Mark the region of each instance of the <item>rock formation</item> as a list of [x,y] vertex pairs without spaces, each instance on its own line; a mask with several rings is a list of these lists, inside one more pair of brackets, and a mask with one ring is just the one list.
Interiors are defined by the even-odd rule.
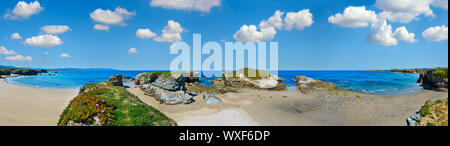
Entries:
[[186,89],[185,85],[188,75],[185,75],[186,72],[174,72],[166,71],[164,72],[157,72],[145,73],[141,74],[136,77],[136,84],[141,85],[141,90],[145,91],[147,94],[152,96],[159,101],[163,103],[171,105],[176,104],[188,104],[194,101],[192,96],[186,93]]
[[329,83],[324,82],[319,80],[314,79],[304,76],[297,76],[295,80],[297,87],[299,91],[305,94],[311,93],[317,91],[329,91],[337,88],[336,85]]
[[433,71],[430,71],[422,72],[418,80],[418,83],[421,83],[424,89],[434,90],[439,91],[448,91],[448,76],[447,78],[448,71],[446,70],[437,70]]
[[123,86],[122,75],[120,74],[116,74],[118,75],[114,75],[110,77],[107,81],[107,82],[112,84],[114,86]]
[[246,87],[259,89],[274,90],[284,90],[286,89],[285,84],[281,82],[284,80],[275,75],[269,73],[265,71],[258,70],[246,68],[236,71],[227,71],[222,73],[223,77],[224,84],[233,87]]

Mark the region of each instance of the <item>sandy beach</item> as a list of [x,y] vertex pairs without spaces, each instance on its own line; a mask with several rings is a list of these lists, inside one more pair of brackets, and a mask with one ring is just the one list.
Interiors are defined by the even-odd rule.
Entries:
[[424,90],[419,93],[407,95],[391,96],[371,95],[351,92],[332,95],[327,93],[313,94],[303,94],[296,90],[284,91],[269,91],[246,89],[242,89],[237,93],[229,93],[217,96],[222,100],[222,103],[211,105],[205,103],[202,98],[202,94],[195,97],[196,102],[189,105],[169,105],[161,104],[152,97],[146,95],[138,88],[131,86],[128,90],[137,96],[146,103],[157,108],[183,126],[207,125],[218,126],[228,125],[241,126],[249,126],[253,125],[262,126],[406,126],[405,120],[420,108],[428,99],[442,99],[448,97],[448,92],[439,92]]
[[63,110],[69,103],[71,99],[77,95],[78,90],[74,89],[73,90],[65,89],[56,89],[42,88],[22,86],[9,83],[7,83],[4,79],[0,79],[0,125],[3,126],[56,126],[60,115]]

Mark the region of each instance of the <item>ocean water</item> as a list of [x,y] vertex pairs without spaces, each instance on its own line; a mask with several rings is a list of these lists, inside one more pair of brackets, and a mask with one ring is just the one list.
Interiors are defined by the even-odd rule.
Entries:
[[[417,74],[403,74],[381,71],[279,71],[278,75],[286,80],[284,82],[288,85],[289,89],[295,89],[295,84],[294,80],[297,75],[302,75],[327,82],[336,84],[338,87],[364,93],[382,95],[391,95],[410,94],[420,92],[421,88],[416,82],[419,77]],[[84,70],[58,70],[56,71],[51,71],[46,74],[41,74],[37,76],[15,77],[7,78],[7,81],[12,83],[30,86],[56,88],[78,88],[87,83],[94,83],[107,80],[111,76],[119,73],[125,76],[133,77],[141,73],[152,71],[106,71]],[[214,78],[201,77],[201,85],[211,85],[210,81]],[[124,84],[133,84],[133,82],[127,82]]]

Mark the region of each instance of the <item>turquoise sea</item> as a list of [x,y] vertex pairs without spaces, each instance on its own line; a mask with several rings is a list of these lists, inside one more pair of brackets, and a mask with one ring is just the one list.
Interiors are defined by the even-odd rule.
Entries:
[[[420,92],[421,88],[416,82],[419,77],[417,74],[401,74],[383,71],[279,71],[278,74],[291,89],[295,89],[295,83],[293,80],[297,75],[301,75],[325,81],[326,82],[336,84],[338,87],[352,90],[358,92],[381,95],[389,95],[410,94]],[[11,77],[6,79],[7,82],[23,85],[40,87],[59,88],[78,88],[87,83],[94,83],[107,80],[110,76],[121,73],[124,76],[134,77],[140,73],[147,72],[152,72],[150,71],[140,71],[98,70],[53,70],[45,74],[41,74],[37,76],[17,77]],[[200,79],[202,85],[210,85],[210,81],[214,78],[205,78]],[[128,82],[124,84],[132,84],[132,82]]]

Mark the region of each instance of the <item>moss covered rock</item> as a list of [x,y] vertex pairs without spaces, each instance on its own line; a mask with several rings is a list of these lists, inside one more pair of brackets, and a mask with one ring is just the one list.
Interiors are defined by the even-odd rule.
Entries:
[[233,87],[246,87],[259,89],[272,90],[285,90],[286,88],[284,84],[283,82],[282,84],[283,79],[282,79],[277,76],[266,71],[259,70],[247,68],[245,68],[240,70],[234,71],[227,71],[222,73],[224,84]]

